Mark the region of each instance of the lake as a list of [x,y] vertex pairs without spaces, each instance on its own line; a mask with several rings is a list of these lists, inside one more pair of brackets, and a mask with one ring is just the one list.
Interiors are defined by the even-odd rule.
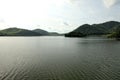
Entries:
[[47,37],[0,37],[0,80],[120,80],[120,41],[118,41],[111,39],[102,38],[98,37],[80,38],[75,38],[55,37],[49,37],[45,36]]

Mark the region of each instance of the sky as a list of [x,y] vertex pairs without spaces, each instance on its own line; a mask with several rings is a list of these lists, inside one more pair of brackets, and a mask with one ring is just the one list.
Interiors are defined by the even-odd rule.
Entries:
[[102,23],[108,21],[120,21],[120,0],[0,0],[0,29],[4,29],[10,27],[17,27],[19,28],[30,29],[30,30],[38,28],[52,32],[56,32],[63,33],[69,32],[75,29],[81,25],[85,24],[89,24]]

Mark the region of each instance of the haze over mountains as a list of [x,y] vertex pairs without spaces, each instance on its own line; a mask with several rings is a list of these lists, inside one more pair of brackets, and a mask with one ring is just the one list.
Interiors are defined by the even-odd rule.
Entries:
[[[60,34],[52,32],[48,32],[44,30],[40,29],[30,30],[18,28],[6,28],[8,29],[0,30],[0,36],[50,36],[54,35],[52,36],[57,35],[55,36],[59,35],[60,35]],[[53,35],[53,33],[54,33],[54,34]]]
[[[88,25],[90,24],[85,24],[70,32],[65,34],[66,37],[83,37],[91,35],[107,35],[107,36],[112,38],[113,37],[120,37],[120,22],[114,21],[111,21],[107,22],[98,24]],[[0,36],[60,36],[64,34],[60,34],[55,32],[50,32],[40,29],[29,30],[25,29],[17,28],[6,28],[8,29],[0,30]]]
[[50,32],[40,29],[34,29],[33,32],[36,32],[42,35],[51,36],[60,36],[63,35],[56,32]]

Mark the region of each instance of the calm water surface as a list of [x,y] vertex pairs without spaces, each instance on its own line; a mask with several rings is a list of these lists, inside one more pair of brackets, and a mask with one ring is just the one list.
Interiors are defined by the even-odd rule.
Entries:
[[120,41],[113,40],[109,39],[93,37],[87,38],[74,38],[54,37],[0,37],[0,80],[120,80]]

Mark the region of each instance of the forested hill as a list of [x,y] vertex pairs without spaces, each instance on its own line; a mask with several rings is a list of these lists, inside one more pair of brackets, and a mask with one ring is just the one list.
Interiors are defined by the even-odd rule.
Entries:
[[9,28],[2,30],[0,30],[0,36],[55,36],[60,35],[58,33],[54,33],[54,34],[50,32],[48,32],[44,30],[40,29],[36,29],[32,30],[24,29],[13,27],[15,28]]
[[15,28],[8,28],[0,31],[1,35],[6,36],[41,36],[41,34],[25,29]]
[[112,32],[116,31],[116,28],[118,28],[120,24],[120,22],[114,21],[111,21],[107,22],[99,24],[92,24],[94,25],[85,24],[81,26],[80,26],[76,29],[69,33],[65,34],[66,37],[77,37],[75,36],[79,37],[82,37],[90,35],[104,35],[114,33]]

